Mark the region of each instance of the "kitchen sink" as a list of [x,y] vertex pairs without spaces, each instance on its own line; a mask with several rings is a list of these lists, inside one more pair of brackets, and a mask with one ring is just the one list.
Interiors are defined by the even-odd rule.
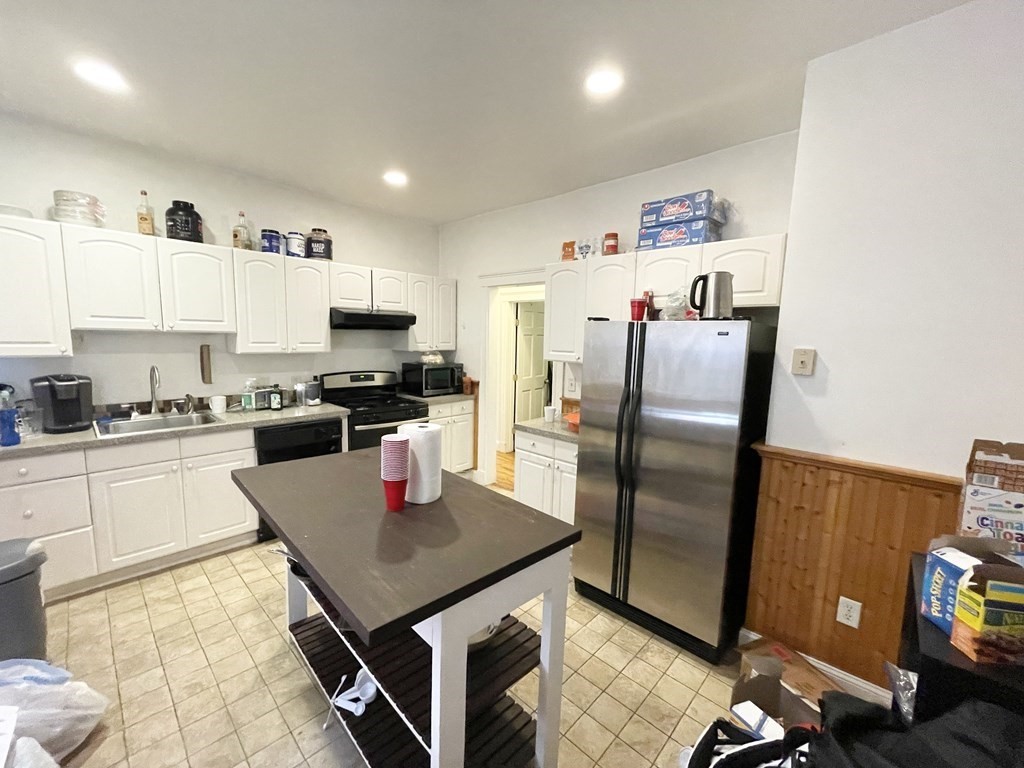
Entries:
[[114,437],[123,435],[156,432],[219,423],[221,419],[209,413],[196,413],[192,414],[173,414],[153,416],[144,416],[133,419],[120,419],[102,422],[93,421],[94,431],[98,438]]

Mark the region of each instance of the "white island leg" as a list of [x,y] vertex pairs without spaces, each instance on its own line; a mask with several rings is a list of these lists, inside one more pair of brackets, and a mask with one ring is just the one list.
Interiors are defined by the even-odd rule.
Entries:
[[465,762],[465,731],[467,664],[468,625],[459,611],[446,611],[434,617],[434,641],[432,645],[431,734],[431,768],[462,768]]
[[537,716],[536,749],[536,768],[553,768],[557,767],[565,625],[568,585],[567,572],[561,581],[543,594],[543,615],[542,619]]

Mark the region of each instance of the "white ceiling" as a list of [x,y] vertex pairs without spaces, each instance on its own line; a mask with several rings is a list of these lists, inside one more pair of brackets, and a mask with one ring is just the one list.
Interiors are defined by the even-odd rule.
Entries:
[[[963,0],[633,0],[250,0],[246,2],[99,0],[89,2],[0,0],[0,106],[88,133],[120,138],[320,192],[345,202],[434,221],[447,221],[561,193],[798,127],[805,64],[811,59],[960,4]],[[68,61],[81,56],[103,58],[118,67],[134,88],[128,97],[97,93],[73,77]],[[602,61],[620,66],[627,80],[621,95],[607,103],[592,104],[580,88],[587,70]],[[410,185],[401,191],[386,187],[379,177],[390,166],[408,171]]]

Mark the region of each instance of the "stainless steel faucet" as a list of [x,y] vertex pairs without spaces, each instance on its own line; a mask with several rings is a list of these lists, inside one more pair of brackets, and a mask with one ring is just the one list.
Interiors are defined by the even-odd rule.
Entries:
[[192,414],[196,413],[197,409],[197,399],[191,394],[187,393],[185,396],[185,414]]
[[160,376],[158,367],[154,364],[150,369],[151,405],[151,414],[156,416],[159,412],[157,397],[157,390],[160,385]]

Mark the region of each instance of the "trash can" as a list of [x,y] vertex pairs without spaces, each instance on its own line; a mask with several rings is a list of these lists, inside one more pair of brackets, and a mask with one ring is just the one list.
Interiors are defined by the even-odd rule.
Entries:
[[4,629],[0,634],[0,660],[23,658],[46,659],[46,622],[40,586],[40,568],[47,558],[43,545],[32,539],[23,538],[0,542],[0,624]]

